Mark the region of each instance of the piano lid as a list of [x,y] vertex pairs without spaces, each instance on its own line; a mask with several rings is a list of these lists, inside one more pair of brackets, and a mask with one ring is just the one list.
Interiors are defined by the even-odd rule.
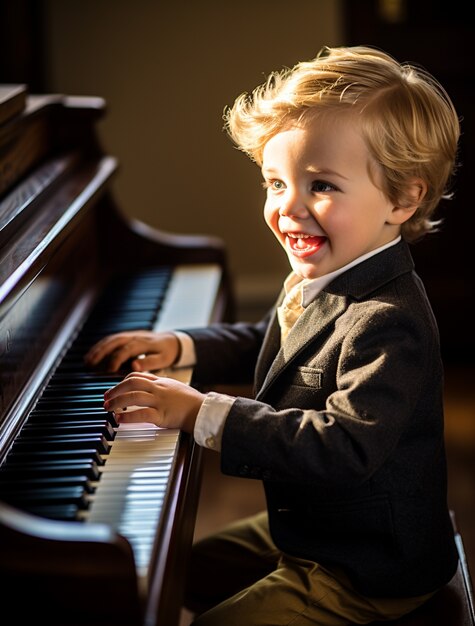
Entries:
[[19,114],[25,109],[26,103],[27,89],[25,85],[3,84],[5,85],[0,85],[0,125]]

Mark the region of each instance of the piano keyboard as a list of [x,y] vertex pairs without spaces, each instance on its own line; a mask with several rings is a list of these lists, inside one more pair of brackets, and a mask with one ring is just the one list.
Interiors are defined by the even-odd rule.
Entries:
[[[89,522],[107,523],[128,539],[133,548],[139,577],[146,576],[161,511],[165,499],[178,445],[179,431],[175,429],[161,429],[146,423],[140,424],[121,424],[117,429],[117,435],[107,461],[102,470],[102,477],[95,494],[88,517]],[[206,325],[211,319],[211,305],[215,302],[220,280],[220,271],[216,268],[192,266],[175,270],[167,291],[167,297],[154,326],[155,331]],[[178,370],[166,370],[158,373],[189,383],[192,371],[189,367]]]
[[[83,327],[65,354],[26,421],[0,470],[0,498],[19,508],[41,516],[54,519],[108,524],[127,539],[132,546],[139,577],[146,577],[154,542],[177,452],[180,434],[178,430],[162,429],[150,424],[117,425],[113,415],[103,410],[103,395],[106,389],[120,381],[123,376],[92,372],[83,365],[83,356],[89,347],[106,334],[135,329],[163,330],[206,325],[211,319],[221,278],[221,268],[213,265],[147,269],[138,274],[113,280],[103,293]],[[191,381],[191,368],[160,373],[187,382]]]

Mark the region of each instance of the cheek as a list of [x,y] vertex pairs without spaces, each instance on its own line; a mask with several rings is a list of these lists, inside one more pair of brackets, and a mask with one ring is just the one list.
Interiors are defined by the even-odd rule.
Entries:
[[278,229],[278,225],[279,215],[278,210],[274,207],[270,201],[266,201],[263,212],[265,221],[266,223],[273,232],[276,232]]
[[272,208],[267,203],[264,209],[264,218],[267,225],[274,235],[280,244],[285,248],[285,238],[282,234],[279,229],[279,211]]
[[354,222],[353,211],[342,210],[342,207],[330,201],[319,203],[318,210],[315,212],[317,216],[315,219],[329,236],[353,228]]
[[310,211],[310,215],[318,222],[326,222],[331,223],[339,212],[339,208],[338,206],[331,197],[326,197],[315,202],[311,207]]

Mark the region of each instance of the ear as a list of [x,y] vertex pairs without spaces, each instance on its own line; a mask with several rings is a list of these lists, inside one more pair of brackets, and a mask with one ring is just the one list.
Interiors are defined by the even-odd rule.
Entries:
[[412,178],[409,182],[405,192],[404,197],[400,199],[401,204],[394,206],[387,220],[389,224],[399,225],[410,219],[420,205],[427,192],[427,184],[422,178]]

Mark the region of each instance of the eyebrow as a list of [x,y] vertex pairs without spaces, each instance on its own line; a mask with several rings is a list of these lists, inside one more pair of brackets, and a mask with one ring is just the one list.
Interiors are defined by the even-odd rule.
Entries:
[[328,175],[337,177],[344,180],[350,180],[345,176],[333,170],[329,169],[324,169],[318,170],[308,169],[307,171],[311,174],[317,176],[324,176]]
[[[350,179],[349,178],[333,170],[329,169],[314,170],[309,168],[306,172],[314,176],[334,176],[346,181]],[[277,173],[278,176],[278,170],[277,170],[271,166],[269,167],[262,167],[261,170],[262,175],[267,175]]]

